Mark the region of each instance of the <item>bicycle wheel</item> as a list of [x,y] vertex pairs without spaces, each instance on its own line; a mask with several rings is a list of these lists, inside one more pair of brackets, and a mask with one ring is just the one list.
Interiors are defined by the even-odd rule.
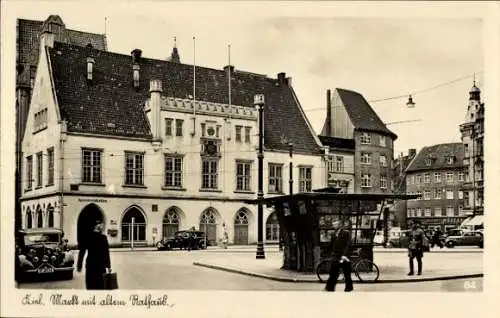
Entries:
[[374,263],[368,260],[364,259],[362,259],[356,263],[354,268],[353,269],[353,270],[355,274],[361,282],[374,282],[378,280],[379,276],[379,270],[378,266]]
[[317,265],[316,270],[316,274],[320,282],[324,283],[328,280],[330,267],[330,262],[326,260],[323,260]]

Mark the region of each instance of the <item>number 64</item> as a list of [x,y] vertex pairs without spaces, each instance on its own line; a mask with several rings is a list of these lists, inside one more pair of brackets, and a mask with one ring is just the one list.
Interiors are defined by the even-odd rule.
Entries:
[[476,282],[474,281],[465,281],[464,284],[464,289],[475,289],[476,287]]

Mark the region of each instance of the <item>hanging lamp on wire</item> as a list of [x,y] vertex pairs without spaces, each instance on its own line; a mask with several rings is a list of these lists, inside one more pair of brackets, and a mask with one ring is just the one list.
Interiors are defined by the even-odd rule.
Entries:
[[415,102],[414,102],[412,97],[410,93],[408,100],[407,104],[406,102],[407,108],[414,108],[415,106]]

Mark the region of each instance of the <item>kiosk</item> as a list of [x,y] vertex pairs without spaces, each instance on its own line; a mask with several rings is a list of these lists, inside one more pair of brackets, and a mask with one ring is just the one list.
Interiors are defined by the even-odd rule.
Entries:
[[[368,194],[355,194],[335,193],[330,189],[320,189],[313,192],[279,196],[263,199],[261,204],[274,207],[280,223],[280,230],[284,244],[282,269],[306,272],[314,271],[316,265],[324,258],[328,257],[331,235],[334,231],[332,225],[337,219],[349,217],[352,225],[351,230],[352,242],[351,249],[360,249],[362,257],[373,261],[373,243],[377,224],[384,208],[388,201],[415,199],[420,195]],[[248,202],[254,204],[259,204],[259,199]]]

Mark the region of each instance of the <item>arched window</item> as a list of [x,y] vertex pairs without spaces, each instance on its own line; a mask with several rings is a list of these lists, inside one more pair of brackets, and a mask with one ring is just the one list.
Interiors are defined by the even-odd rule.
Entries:
[[165,213],[163,218],[162,227],[162,233],[163,237],[169,237],[174,236],[175,232],[179,231],[179,224],[180,214],[178,208],[174,207],[170,207]]
[[50,203],[47,208],[48,226],[49,227],[51,228],[54,227],[54,208]]
[[248,211],[245,209],[240,209],[236,214],[234,221],[234,244],[239,245],[247,245],[248,243],[248,228],[249,220]]
[[279,238],[280,227],[276,212],[272,212],[268,217],[266,223],[266,241],[279,241],[280,237]]
[[208,208],[201,214],[200,219],[200,223],[199,230],[205,232],[207,239],[207,245],[216,245],[217,239],[217,214],[216,210],[212,208]]
[[30,208],[28,206],[26,214],[26,229],[29,229],[33,227],[33,218],[32,213]]
[[130,243],[133,238],[134,243],[145,243],[146,239],[146,221],[143,213],[136,207],[132,207],[123,215],[121,228],[122,242],[125,243]]
[[40,206],[37,206],[36,216],[37,218],[37,226],[38,228],[42,228],[43,226],[43,214],[42,210]]

